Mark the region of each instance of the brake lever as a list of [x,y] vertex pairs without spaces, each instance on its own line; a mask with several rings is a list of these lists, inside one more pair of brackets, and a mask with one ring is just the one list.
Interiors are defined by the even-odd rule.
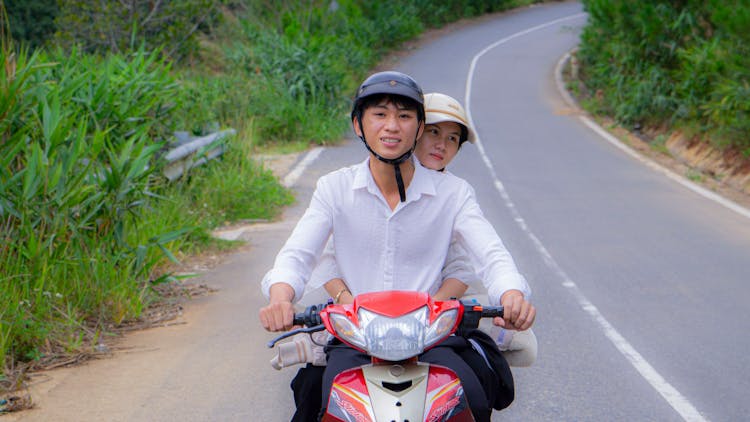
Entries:
[[325,325],[321,324],[311,327],[305,327],[289,331],[273,339],[267,343],[267,348],[274,348],[275,344],[282,340],[293,336],[300,333],[306,333],[310,334],[315,332],[325,330]]

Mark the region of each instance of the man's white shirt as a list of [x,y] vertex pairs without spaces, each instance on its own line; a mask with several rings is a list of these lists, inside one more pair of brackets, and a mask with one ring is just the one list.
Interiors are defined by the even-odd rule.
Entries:
[[330,236],[332,240],[335,256],[334,264],[323,260],[322,265],[337,265],[340,274],[353,294],[386,290],[414,290],[434,293],[438,289],[444,264],[452,239],[463,250],[487,290],[490,303],[497,303],[504,292],[511,289],[520,290],[527,299],[530,295],[530,288],[492,226],[484,217],[476,201],[473,189],[467,182],[449,173],[442,173],[424,168],[415,160],[415,174],[406,192],[406,200],[391,210],[375,183],[369,168],[369,158],[359,164],[337,170],[320,178],[309,206],[276,258],[274,266],[262,279],[262,291],[268,297],[270,286],[281,281],[294,287],[296,302],[300,299]]

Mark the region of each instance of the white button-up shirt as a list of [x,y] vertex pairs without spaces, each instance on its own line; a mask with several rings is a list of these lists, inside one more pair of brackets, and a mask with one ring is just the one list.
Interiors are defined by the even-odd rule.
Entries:
[[474,192],[469,184],[456,176],[427,169],[415,162],[415,174],[406,192],[406,200],[391,210],[372,177],[368,158],[362,163],[335,171],[320,178],[308,208],[277,256],[273,267],[262,280],[262,291],[268,297],[271,284],[285,282],[294,288],[296,301],[301,298],[307,283],[330,236],[332,237],[338,268],[352,294],[386,290],[412,290],[435,292],[441,279],[441,272],[452,238],[465,251],[478,275],[485,285],[491,303],[498,303],[504,291],[518,289],[528,298],[531,290],[493,227],[484,217],[475,199]]

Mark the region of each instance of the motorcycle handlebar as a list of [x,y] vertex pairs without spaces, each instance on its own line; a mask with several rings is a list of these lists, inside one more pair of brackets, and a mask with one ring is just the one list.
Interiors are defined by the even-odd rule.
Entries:
[[[474,327],[474,319],[478,323],[479,319],[486,318],[503,317],[503,306],[487,306],[481,305],[473,301],[462,301],[464,308],[464,312],[463,319],[469,319],[468,324]],[[329,304],[310,305],[301,313],[295,313],[293,321],[293,325],[301,325],[309,327],[317,326],[323,323],[318,313]]]
[[479,325],[479,321],[483,318],[503,317],[504,311],[503,306],[485,306],[473,301],[462,301],[464,308],[464,313],[460,324],[459,331],[460,332],[471,329],[476,329]]
[[[272,340],[268,344],[269,348],[274,346],[277,342],[281,340],[302,332],[309,333],[325,329],[319,314],[328,304],[309,305],[302,313],[295,313],[293,320],[293,325],[301,325],[307,327],[290,331]],[[503,306],[484,306],[475,301],[460,301],[464,306],[464,311],[458,331],[461,332],[467,330],[479,328],[479,321],[483,318],[503,317]]]
[[489,318],[500,317],[502,318],[504,314],[504,310],[503,306],[483,306],[482,315],[481,313],[482,318]]
[[307,307],[304,312],[295,314],[293,320],[293,325],[303,325],[309,327],[317,326],[323,323],[320,317],[319,312],[327,306],[327,304],[319,304],[317,305],[312,305]]
[[318,305],[312,305],[306,308],[304,312],[295,314],[293,318],[293,325],[302,325],[306,327],[295,329],[287,332],[273,339],[266,344],[270,348],[274,347],[277,342],[300,333],[311,333],[324,330],[325,328],[320,317],[319,312],[327,306],[327,304],[320,304]]

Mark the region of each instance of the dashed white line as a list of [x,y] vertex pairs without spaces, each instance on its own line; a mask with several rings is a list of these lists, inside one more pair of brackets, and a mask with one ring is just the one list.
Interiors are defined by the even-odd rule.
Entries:
[[[661,376],[604,317],[593,303],[589,301],[581,291],[556,262],[541,242],[531,231],[511,200],[483,147],[479,133],[476,137],[476,145],[483,160],[493,178],[495,187],[514,219],[521,229],[531,240],[549,268],[561,278],[563,286],[567,288],[575,298],[583,310],[590,315],[602,330],[605,335],[640,374],[670,405],[685,421],[707,421],[691,403]],[[472,119],[470,107],[471,93],[474,71],[480,58],[489,51],[516,38],[566,21],[583,18],[587,14],[581,13],[554,20],[516,33],[492,43],[473,57],[467,77],[465,99],[465,104],[470,124],[475,127]],[[596,130],[600,135],[604,136],[605,131]]]
[[283,186],[289,188],[295,185],[299,178],[304,172],[317,158],[323,151],[326,147],[315,147],[306,153],[305,157],[285,176],[282,182]]

